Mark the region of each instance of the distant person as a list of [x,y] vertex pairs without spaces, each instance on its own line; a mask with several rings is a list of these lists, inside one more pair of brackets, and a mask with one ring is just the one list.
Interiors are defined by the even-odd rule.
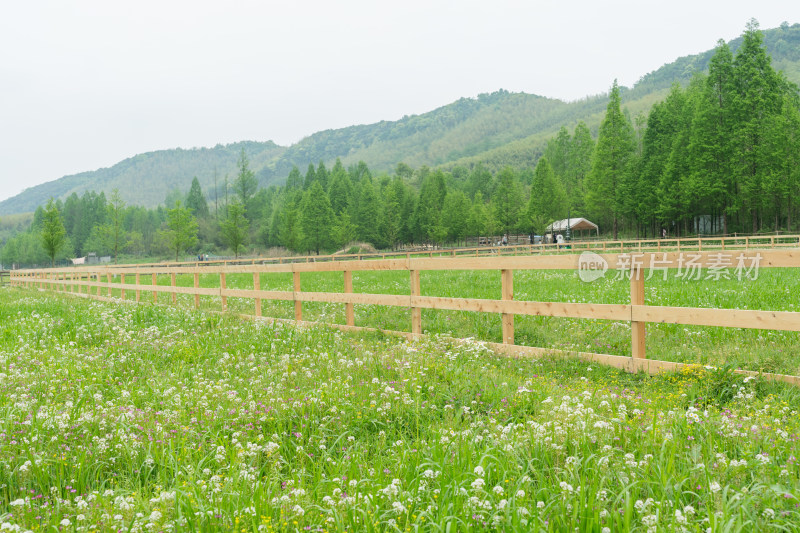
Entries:
[[667,237],[667,232],[666,228],[661,227],[661,235],[662,239],[666,239]]
[[556,241],[558,245],[560,245],[564,243],[564,238],[562,234],[558,234],[556,237]]
[[503,246],[507,246],[508,244],[508,235],[506,234],[504,234],[502,242]]

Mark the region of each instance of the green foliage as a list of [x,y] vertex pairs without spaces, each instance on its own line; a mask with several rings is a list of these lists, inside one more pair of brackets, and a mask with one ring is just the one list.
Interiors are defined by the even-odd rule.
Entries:
[[587,176],[586,197],[587,210],[597,219],[613,225],[613,237],[617,240],[619,221],[623,214],[623,202],[629,190],[625,185],[631,172],[635,148],[633,130],[630,120],[622,113],[621,107],[620,90],[615,79],[611,92],[606,114],[601,125],[593,159],[592,172]]
[[334,218],[334,214],[327,195],[324,191],[322,181],[318,179],[313,181],[310,187],[303,195],[301,206],[301,224],[307,248],[319,254],[320,250],[332,248],[333,242],[332,229]]
[[199,218],[204,218],[209,216],[209,211],[205,196],[202,191],[199,181],[195,175],[192,181],[189,191],[187,195],[185,204],[187,208],[191,209],[194,215]]
[[66,231],[63,224],[60,213],[52,197],[48,202],[44,212],[43,219],[41,223],[41,241],[43,247],[51,261],[51,263],[54,267],[56,256],[66,243]]
[[241,206],[245,208],[245,214],[249,216],[250,204],[251,197],[255,194],[258,188],[258,182],[256,179],[255,174],[250,168],[250,163],[243,146],[237,163],[238,171],[237,177],[233,184],[235,193],[237,194]]
[[227,216],[220,221],[220,229],[223,240],[232,251],[237,259],[242,248],[247,242],[248,238],[249,222],[245,216],[245,209],[242,203],[238,200],[231,203],[228,207]]
[[555,220],[566,218],[567,213],[565,196],[562,185],[557,180],[548,159],[543,156],[537,164],[534,174],[530,197],[525,214],[525,230],[541,234],[544,228],[542,223],[546,224]]
[[510,167],[506,167],[497,175],[492,198],[492,211],[502,233],[509,234],[518,227],[520,211],[525,201],[522,185],[518,182],[515,171]]
[[159,233],[169,249],[175,251],[175,261],[178,261],[180,253],[192,248],[197,244],[197,237],[198,227],[196,219],[187,208],[176,202],[175,206],[167,211],[167,216],[166,227]]

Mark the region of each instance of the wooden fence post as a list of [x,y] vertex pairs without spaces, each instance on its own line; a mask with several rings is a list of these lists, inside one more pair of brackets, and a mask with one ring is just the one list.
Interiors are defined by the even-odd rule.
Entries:
[[[152,284],[154,288],[157,284],[157,275],[156,273],[152,273]],[[153,290],[153,295],[152,293],[154,303],[157,303],[158,299],[158,294],[156,290]]]
[[[631,306],[640,305],[644,305],[644,276],[642,267],[639,265],[633,265],[631,269]],[[631,353],[633,358],[646,358],[645,347],[645,322],[640,322],[631,320],[632,344],[632,349]]]
[[[514,315],[510,313],[502,313],[502,326],[503,344],[514,344]],[[513,270],[507,269],[503,269],[501,272],[501,284],[502,300],[513,300]]]
[[112,295],[112,290],[111,285],[112,281],[112,277],[110,272],[107,272],[106,276],[107,284],[107,297],[111,297]]
[[171,273],[171,285],[172,289],[171,298],[173,304],[177,304],[176,280],[176,275],[173,271],[173,273]]
[[[352,275],[352,271],[343,271],[344,281],[344,293],[349,294],[353,294]],[[349,326],[354,326],[354,307],[353,303],[345,303],[346,324]]]
[[226,275],[224,272],[220,272],[220,288],[221,304],[222,312],[227,312],[227,296],[225,296],[221,293],[226,289]]
[[136,271],[135,278],[136,289],[135,294],[135,300],[138,304],[140,301],[141,292],[139,288],[140,282],[140,273]]
[[[199,272],[195,272],[194,275],[194,287],[195,289],[199,288],[199,276],[200,276]],[[195,293],[194,298],[195,304],[195,308],[199,308],[200,304],[200,295]]]
[[[255,300],[255,316],[259,317],[262,316],[262,299],[257,297]],[[253,285],[255,291],[260,291],[260,272],[253,272]]]
[[411,310],[412,334],[417,335],[421,335],[422,331],[421,312],[421,308],[415,307],[413,301],[415,296],[421,296],[420,271],[418,270],[410,270],[410,288],[412,303]]
[[295,318],[296,321],[302,321],[302,302],[296,299],[297,293],[301,291],[301,286],[300,273],[296,271],[293,271],[293,286],[295,294],[294,296]]

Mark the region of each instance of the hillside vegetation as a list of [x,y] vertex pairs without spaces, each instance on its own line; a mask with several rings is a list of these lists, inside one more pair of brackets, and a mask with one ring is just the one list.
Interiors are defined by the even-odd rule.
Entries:
[[[0,215],[33,211],[50,197],[65,199],[74,192],[80,195],[86,191],[109,193],[116,188],[127,203],[151,208],[163,203],[169,192],[175,189],[186,190],[195,175],[208,198],[219,194],[226,174],[234,175],[239,152],[244,148],[261,187],[283,182],[293,166],[304,169],[311,163],[325,162],[329,167],[338,157],[346,167],[364,161],[374,172],[387,172],[403,161],[412,166],[471,167],[480,162],[492,172],[508,165],[519,169],[530,168],[543,152],[547,140],[563,126],[573,129],[582,120],[595,134],[608,101],[606,94],[569,103],[539,96],[501,91],[472,98],[465,98],[427,113],[379,123],[318,132],[287,148],[268,142],[244,142],[210,148],[164,150],[137,155],[109,168],[72,175],[34,187],[0,203]],[[694,72],[706,70],[713,53],[712,49],[700,54],[684,57],[642,77],[632,89],[621,88],[622,102],[631,116],[646,114],[654,103],[663,99],[673,83],[687,84]],[[782,70],[789,81],[800,82],[800,24],[784,25],[779,28],[764,31],[764,43],[776,70]],[[729,44],[734,55],[742,41],[741,36]]]

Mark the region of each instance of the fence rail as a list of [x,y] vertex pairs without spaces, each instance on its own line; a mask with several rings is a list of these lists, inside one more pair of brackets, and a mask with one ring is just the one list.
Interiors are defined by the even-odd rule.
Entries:
[[[580,354],[595,361],[631,370],[643,369],[649,372],[682,367],[680,363],[646,360],[646,323],[663,323],[789,331],[800,331],[800,312],[657,306],[647,305],[644,297],[645,271],[687,267],[687,254],[694,268],[710,268],[723,263],[731,267],[784,268],[800,268],[800,250],[774,249],[725,251],[697,250],[691,253],[674,251],[594,254],[596,260],[630,280],[630,302],[625,304],[610,304],[522,301],[514,299],[513,282],[515,270],[586,270],[589,266],[576,254],[552,255],[476,257],[436,257],[302,263],[191,266],[181,265],[127,265],[17,271],[11,271],[11,284],[18,286],[57,290],[94,298],[110,297],[113,289],[119,291],[122,299],[141,301],[144,293],[150,293],[153,301],[158,303],[160,294],[169,294],[172,304],[176,303],[178,294],[194,295],[194,306],[199,307],[201,296],[219,297],[221,311],[227,311],[227,298],[253,299],[255,303],[255,316],[261,316],[261,300],[293,301],[295,321],[303,321],[303,302],[345,303],[346,328],[367,329],[355,327],[354,305],[373,305],[403,307],[411,309],[410,331],[398,333],[414,336],[423,334],[421,309],[450,310],[500,314],[502,321],[502,348],[506,351],[543,351],[539,348],[515,346],[514,319],[515,315],[561,317],[622,321],[631,323],[631,358],[601,354]],[[495,270],[501,273],[501,299],[483,299],[423,296],[420,290],[420,273],[443,270]],[[409,295],[353,293],[352,275],[356,271],[407,271],[409,276]],[[311,292],[302,290],[301,274],[312,272],[343,272],[343,292]],[[292,291],[261,290],[260,283],[262,273],[292,273]],[[226,274],[253,274],[253,289],[226,288]],[[200,287],[201,274],[219,276],[219,287]],[[193,275],[193,286],[177,286],[176,275]],[[800,385],[800,377],[771,374],[772,378]],[[158,274],[170,276],[170,285],[157,285]],[[142,283],[148,276],[150,283]]]
[[[386,259],[405,259],[443,257],[476,257],[506,255],[558,254],[591,251],[602,253],[615,253],[655,251],[726,250],[800,248],[800,235],[750,236],[704,237],[607,241],[601,240],[571,241],[565,244],[530,244],[499,246],[487,246],[456,248],[433,248],[373,253],[264,257],[229,259],[214,259],[207,261],[164,262],[121,265],[102,264],[108,269],[129,268],[247,265],[259,265],[334,262]],[[76,266],[71,268],[93,271],[100,265]]]

